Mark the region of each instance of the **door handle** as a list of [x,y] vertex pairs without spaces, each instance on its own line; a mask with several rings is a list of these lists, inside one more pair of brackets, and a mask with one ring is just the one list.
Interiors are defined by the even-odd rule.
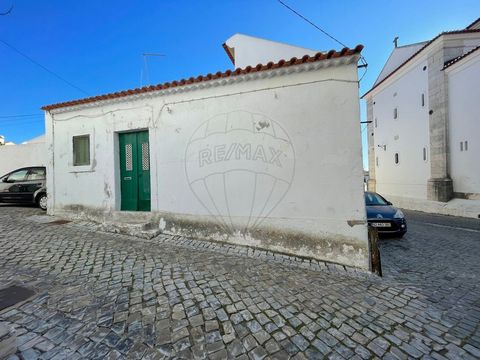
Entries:
[[132,177],[124,177],[124,180],[132,180]]

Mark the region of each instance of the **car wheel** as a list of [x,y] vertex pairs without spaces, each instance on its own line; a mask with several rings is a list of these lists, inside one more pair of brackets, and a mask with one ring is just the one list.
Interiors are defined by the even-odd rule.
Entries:
[[38,195],[37,200],[37,205],[43,210],[47,210],[47,194],[43,193],[43,194]]

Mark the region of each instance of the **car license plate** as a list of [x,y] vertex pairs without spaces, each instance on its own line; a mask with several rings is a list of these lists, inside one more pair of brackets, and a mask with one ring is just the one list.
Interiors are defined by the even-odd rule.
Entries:
[[370,224],[374,227],[391,227],[391,224],[389,223],[382,223],[378,222],[374,222]]

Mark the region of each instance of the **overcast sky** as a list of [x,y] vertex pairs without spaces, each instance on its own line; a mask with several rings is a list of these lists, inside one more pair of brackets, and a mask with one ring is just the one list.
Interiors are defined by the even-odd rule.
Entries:
[[[55,0],[0,0],[0,13],[14,6],[9,15],[0,16],[0,132],[8,140],[18,143],[44,133],[43,115],[39,108],[43,105],[94,95],[141,86],[141,74],[144,64],[141,54],[145,52],[163,53],[167,56],[148,59],[149,81],[153,84],[227,69],[233,67],[220,44],[237,32],[320,50],[338,49],[342,47],[284,8],[275,0],[158,0],[154,1],[92,0],[75,1]],[[283,0],[350,47],[360,44],[365,45],[364,55],[369,64],[368,71],[361,84],[361,95],[370,88],[392,49],[394,36],[400,36],[399,45],[430,39],[442,31],[463,28],[480,16],[480,0],[437,1],[357,1]],[[5,42],[73,85],[68,84],[20,55],[1,41]],[[362,103],[362,120],[366,116]]]

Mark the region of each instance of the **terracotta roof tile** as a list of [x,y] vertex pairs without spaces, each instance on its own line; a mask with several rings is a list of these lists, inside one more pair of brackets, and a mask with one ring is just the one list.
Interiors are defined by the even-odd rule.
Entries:
[[444,65],[443,70],[453,65],[462,60],[469,55],[480,49],[480,46],[478,46],[474,48],[466,53],[451,60],[446,62]]
[[243,69],[239,68],[233,70],[227,70],[223,72],[219,71],[214,74],[200,75],[196,77],[191,77],[187,80],[183,79],[166,83],[134,89],[90,97],[82,99],[64,102],[43,106],[42,110],[48,111],[54,109],[99,101],[104,100],[124,97],[136,94],[155,91],[196,83],[208,81],[214,79],[230,77],[245,74],[263,71],[300,64],[307,62],[314,62],[332,58],[355,55],[360,53],[363,49],[363,45],[357,45],[354,49],[345,48],[338,52],[333,49],[326,54],[320,52],[312,56],[305,55],[301,59],[293,58],[287,61],[283,59],[276,63],[270,62],[266,64],[259,64],[253,67],[249,66]]
[[400,69],[424,50],[431,44],[440,37],[444,35],[458,34],[469,33],[475,33],[480,32],[480,29],[470,29],[466,28],[468,29],[449,31],[443,32],[439,34],[428,42],[416,52],[401,64],[394,70],[364,94],[362,97],[363,98],[369,93],[380,85],[388,79]]

